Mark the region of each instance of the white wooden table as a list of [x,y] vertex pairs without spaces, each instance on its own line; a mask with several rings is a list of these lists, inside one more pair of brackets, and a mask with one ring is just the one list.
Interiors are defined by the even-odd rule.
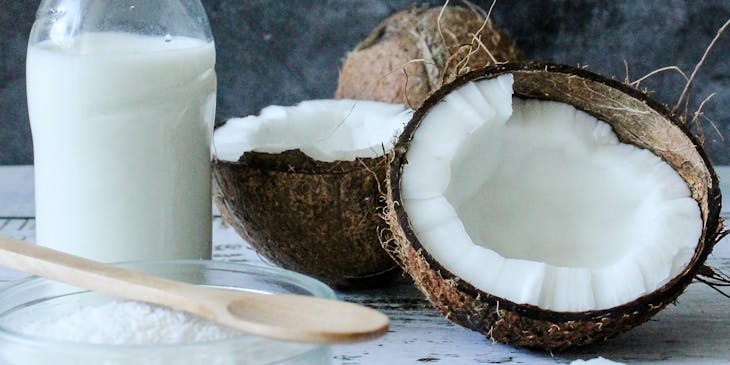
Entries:
[[[392,320],[391,330],[385,337],[369,343],[334,347],[334,364],[407,365],[412,364],[564,364],[580,358],[587,359],[601,356],[617,361],[633,364],[655,363],[668,364],[730,364],[730,299],[724,298],[703,285],[695,283],[680,297],[676,306],[671,306],[643,325],[606,343],[578,350],[552,355],[493,343],[481,335],[448,322],[435,310],[430,307],[422,295],[411,286],[407,277],[392,286],[384,289],[337,293],[343,299],[365,304],[384,311]],[[0,234],[30,241],[34,241],[33,186],[32,166],[0,166]],[[263,263],[256,253],[242,241],[232,229],[223,225],[219,216],[214,220],[214,259]],[[716,248],[708,263],[730,273],[730,239],[725,239]],[[719,167],[718,171],[721,177],[723,191],[730,197],[730,167]],[[729,217],[730,199],[724,197],[723,216]],[[4,269],[0,274],[0,280],[7,280],[14,275]]]

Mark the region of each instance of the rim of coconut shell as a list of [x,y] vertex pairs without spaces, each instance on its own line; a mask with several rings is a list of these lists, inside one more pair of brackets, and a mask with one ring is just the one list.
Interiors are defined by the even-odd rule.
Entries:
[[[647,312],[658,307],[662,308],[677,298],[700,272],[713,247],[725,234],[720,216],[721,200],[719,181],[710,161],[698,140],[688,129],[668,108],[645,93],[616,80],[607,78],[585,69],[558,64],[537,62],[520,63],[508,63],[492,66],[465,74],[435,92],[418,108],[400,136],[394,148],[387,182],[393,203],[401,201],[400,177],[409,145],[415,132],[431,109],[440,102],[451,92],[469,82],[491,79],[504,74],[562,74],[603,84],[643,103],[681,131],[694,146],[710,181],[699,190],[693,186],[675,165],[654,151],[650,150],[677,171],[691,190],[693,199],[699,203],[703,225],[703,229],[692,258],[682,272],[661,287],[632,301],[610,308],[577,312],[562,312],[545,309],[529,304],[519,304],[483,291],[457,276],[443,266],[424,248],[411,227],[402,204],[394,204],[393,212],[411,248],[428,263],[430,270],[439,273],[445,282],[453,282],[456,289],[483,302],[495,304],[500,308],[536,320],[561,321],[585,321]],[[520,91],[516,79],[514,97],[566,102],[553,97],[548,93],[527,95]],[[610,124],[615,133],[614,123],[579,105],[569,103],[576,108]],[[393,252],[388,242],[383,242],[384,247],[406,271],[410,270]],[[624,138],[621,134],[617,132],[620,142],[635,145]],[[695,196],[699,192],[703,196]]]
[[224,165],[238,165],[247,167],[287,173],[308,174],[314,174],[318,175],[325,174],[346,174],[355,171],[359,171],[366,167],[372,168],[383,163],[381,158],[358,157],[354,160],[320,161],[313,158],[307,155],[299,149],[292,149],[277,153],[272,153],[252,151],[245,151],[237,161],[230,161],[214,158],[213,163]]

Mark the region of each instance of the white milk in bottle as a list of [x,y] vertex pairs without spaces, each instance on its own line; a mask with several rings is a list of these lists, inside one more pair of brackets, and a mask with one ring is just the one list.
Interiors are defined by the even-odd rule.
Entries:
[[74,37],[70,43],[62,44],[48,40],[29,45],[27,63],[27,91],[34,146],[36,191],[36,243],[100,261],[118,261],[161,258],[205,258],[210,256],[211,228],[210,144],[215,108],[216,79],[214,70],[215,56],[214,42],[175,36],[151,36],[120,32],[85,32]]

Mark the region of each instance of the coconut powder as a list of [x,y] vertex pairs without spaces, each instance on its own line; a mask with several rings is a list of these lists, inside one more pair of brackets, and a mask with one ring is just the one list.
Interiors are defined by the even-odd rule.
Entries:
[[216,341],[240,336],[240,332],[207,321],[180,311],[133,301],[114,301],[95,306],[89,305],[80,307],[63,316],[47,318],[37,318],[20,326],[19,332],[29,335],[51,339],[82,343],[121,345],[144,345],[175,344]]
[[595,358],[587,360],[581,360],[583,359],[576,360],[570,363],[570,365],[625,365],[622,363],[616,362],[606,359],[602,357],[597,357],[599,358]]

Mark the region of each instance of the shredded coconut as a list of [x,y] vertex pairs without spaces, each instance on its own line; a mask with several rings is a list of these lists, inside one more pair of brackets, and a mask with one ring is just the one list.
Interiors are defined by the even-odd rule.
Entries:
[[240,336],[240,332],[213,323],[183,312],[133,301],[114,301],[96,306],[83,306],[66,315],[53,318],[36,318],[17,329],[24,334],[58,340],[86,343],[121,345],[141,345],[174,344],[215,341]]
[[599,358],[595,358],[588,360],[576,360],[570,363],[570,365],[625,365],[622,363],[616,362],[606,359],[602,357],[597,357]]

